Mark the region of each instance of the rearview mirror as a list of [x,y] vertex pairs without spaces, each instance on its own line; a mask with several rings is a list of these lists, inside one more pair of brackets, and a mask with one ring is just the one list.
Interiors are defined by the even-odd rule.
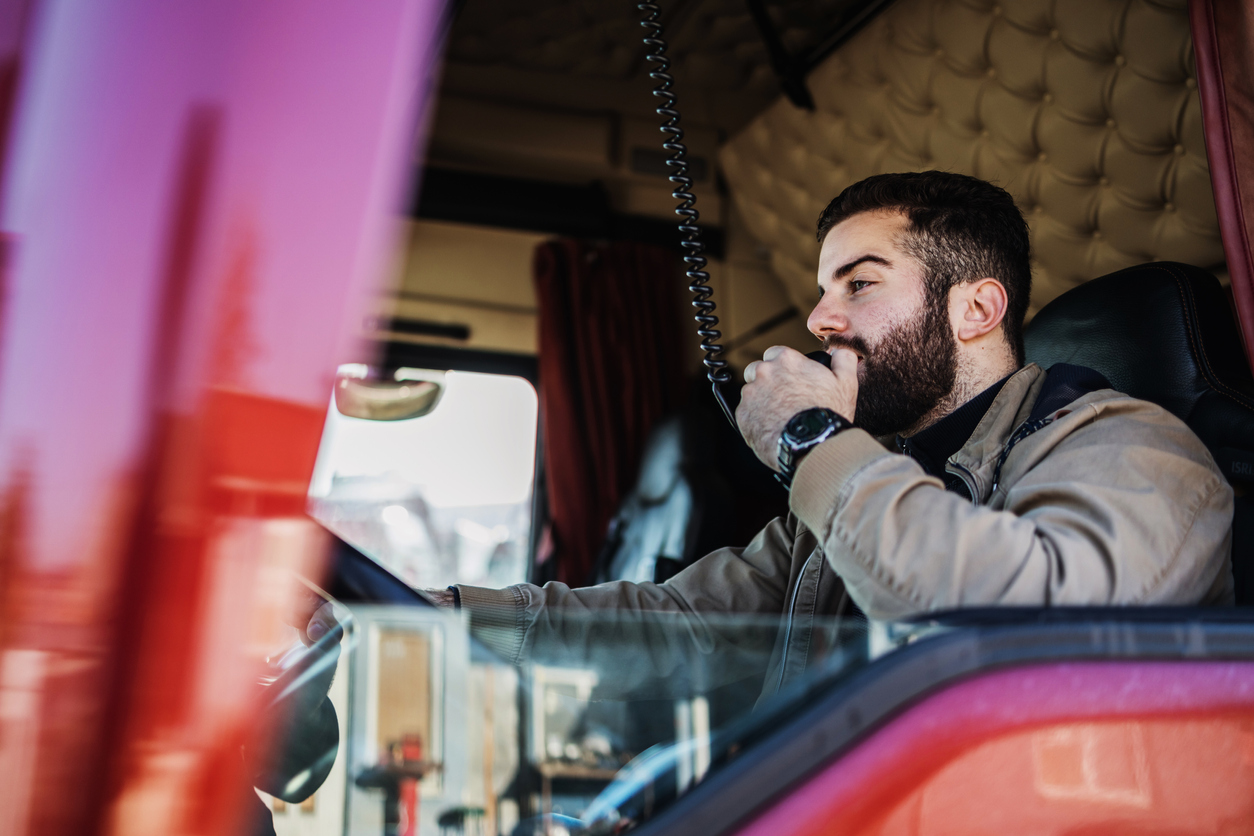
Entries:
[[398,369],[393,380],[368,379],[369,370],[365,366],[353,364],[339,367],[333,392],[337,410],[345,416],[376,421],[400,421],[427,415],[435,409],[443,393],[443,373],[424,370]]

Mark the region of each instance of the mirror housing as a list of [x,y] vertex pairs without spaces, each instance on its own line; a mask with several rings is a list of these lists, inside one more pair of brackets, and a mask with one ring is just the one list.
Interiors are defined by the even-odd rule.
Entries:
[[350,364],[338,369],[334,389],[335,408],[344,416],[375,421],[399,421],[425,416],[435,409],[443,395],[443,373],[404,368],[396,370],[393,380],[368,379],[369,370],[364,365]]

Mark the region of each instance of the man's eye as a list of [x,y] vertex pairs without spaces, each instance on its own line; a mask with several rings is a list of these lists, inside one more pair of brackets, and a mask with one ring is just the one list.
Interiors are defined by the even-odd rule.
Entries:
[[848,284],[850,294],[855,294],[864,288],[875,283],[872,279],[864,279],[863,277],[869,275],[865,272],[860,271],[850,278]]

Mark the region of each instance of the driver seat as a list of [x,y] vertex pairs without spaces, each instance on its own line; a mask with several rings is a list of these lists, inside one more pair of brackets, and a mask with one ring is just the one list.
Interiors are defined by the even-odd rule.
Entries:
[[1237,605],[1254,604],[1254,383],[1225,291],[1210,272],[1178,262],[1156,262],[1129,268],[1084,283],[1053,300],[1040,311],[1025,330],[1026,359],[1048,369],[1059,362],[1089,367],[1105,376],[1114,389],[1164,407],[1185,422],[1201,439],[1236,492],[1232,559]]

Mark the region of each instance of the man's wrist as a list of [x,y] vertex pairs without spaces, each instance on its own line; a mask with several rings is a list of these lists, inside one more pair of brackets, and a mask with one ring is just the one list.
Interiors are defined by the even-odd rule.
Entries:
[[801,460],[813,449],[841,431],[851,428],[852,424],[834,411],[823,407],[812,407],[796,413],[786,424],[777,442],[778,470],[775,477],[789,490]]
[[450,587],[443,589],[430,589],[424,590],[424,594],[433,604],[439,608],[450,609],[460,609],[460,596],[456,587]]

